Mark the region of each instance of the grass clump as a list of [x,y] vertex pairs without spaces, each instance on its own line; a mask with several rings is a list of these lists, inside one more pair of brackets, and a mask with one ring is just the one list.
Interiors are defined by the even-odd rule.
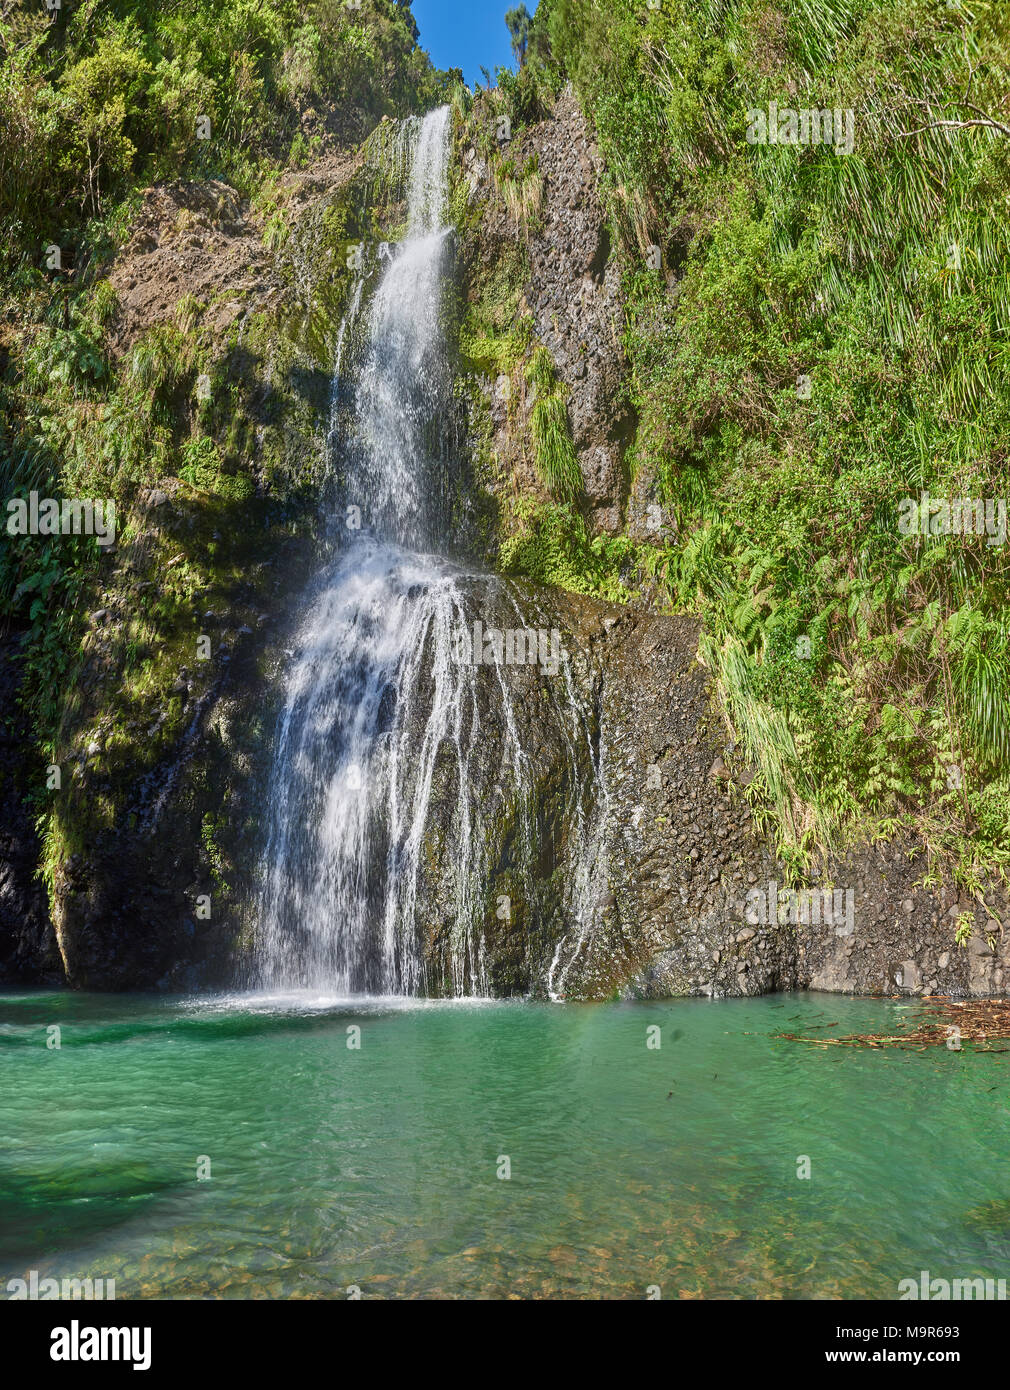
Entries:
[[531,427],[535,461],[541,479],[553,497],[560,501],[573,501],[582,490],[583,482],[581,471],[572,440],[562,385],[558,379],[550,354],[543,346],[537,346],[526,369],[526,381],[534,389],[535,397],[531,413]]

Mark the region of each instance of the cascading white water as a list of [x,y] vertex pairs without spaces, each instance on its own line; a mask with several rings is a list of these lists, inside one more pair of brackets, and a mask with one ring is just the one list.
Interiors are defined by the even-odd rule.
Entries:
[[[469,627],[466,587],[495,587],[496,581],[464,574],[436,553],[447,541],[444,467],[431,439],[451,386],[441,330],[441,294],[448,230],[444,224],[450,137],[449,108],[401,123],[392,156],[409,170],[407,235],[388,260],[369,302],[349,430],[342,436],[336,405],[348,330],[361,309],[362,285],[357,283],[336,343],[331,448],[344,481],[344,505],[360,509],[363,526],[317,586],[287,679],[270,788],[270,833],[265,855],[257,963],[258,982],[269,987],[321,986],[343,992],[416,993],[427,987],[417,899],[437,761],[448,756],[454,769],[456,853],[444,876],[451,885],[451,927],[446,954],[450,978],[438,982],[458,995],[487,993],[482,930],[488,827],[469,772],[475,757],[486,757],[478,682],[491,683],[497,712],[494,758],[512,785],[524,786],[525,761],[506,670],[457,661],[459,634]],[[578,733],[578,704],[559,696],[558,722]],[[529,824],[520,828],[517,852],[533,858]],[[509,595],[520,626],[526,621]]]
[[418,547],[434,546],[442,539],[433,511],[439,490],[433,473],[436,463],[424,441],[426,427],[435,419],[448,384],[444,345],[440,328],[441,291],[447,230],[444,224],[450,129],[449,107],[440,108],[419,121],[404,123],[414,142],[408,193],[407,235],[388,263],[373,296],[369,310],[367,354],[357,387],[356,426],[348,484],[348,500],[361,507],[370,528],[387,539]]
[[[366,537],[348,551],[328,578],[307,623],[289,679],[272,790],[273,835],[269,844],[264,947],[271,984],[320,984],[375,993],[416,993],[423,982],[414,928],[414,907],[421,841],[426,826],[434,760],[444,740],[450,741],[459,766],[464,769],[479,734],[474,668],[464,668],[452,659],[455,634],[466,620],[455,574],[432,560]],[[481,992],[479,949],[468,937],[474,904],[465,898],[474,876],[464,864],[459,871],[458,934],[454,947],[456,993]],[[431,682],[430,711],[419,736],[411,718],[426,682]],[[469,815],[468,797],[460,796],[462,814]],[[471,846],[474,836],[463,833],[461,843]],[[520,757],[518,742],[512,741],[511,756]]]

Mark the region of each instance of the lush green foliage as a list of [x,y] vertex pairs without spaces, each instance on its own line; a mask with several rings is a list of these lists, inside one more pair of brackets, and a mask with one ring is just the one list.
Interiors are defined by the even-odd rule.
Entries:
[[[60,241],[132,181],[152,181],[188,171],[218,174],[249,190],[261,174],[264,158],[297,159],[305,153],[304,113],[324,106],[334,113],[334,124],[360,136],[367,118],[430,106],[444,85],[415,44],[416,28],[408,9],[389,0],[364,0],[354,9],[337,0],[176,0],[92,0],[58,11],[51,22],[42,6],[9,9],[0,23],[0,209],[7,255],[14,249],[38,259],[40,235]],[[209,118],[209,140],[198,139],[200,117]]]
[[[994,0],[803,0],[659,0],[540,0],[524,70],[512,84],[516,111],[543,100],[537,89],[570,78],[595,126],[605,158],[614,237],[627,266],[627,343],[639,423],[630,466],[644,471],[677,542],[639,550],[679,606],[702,610],[708,634],[705,649],[758,774],[753,788],[771,799],[786,844],[805,847],[874,816],[886,830],[913,819],[958,851],[963,874],[1010,862],[1010,630],[1006,615],[1008,550],[976,535],[900,535],[897,509],[905,497],[1004,499],[1010,438],[1010,120],[1004,83],[1010,64],[1010,13]],[[825,144],[749,143],[748,126],[773,101],[781,108],[853,111],[852,153]]]
[[[102,269],[129,227],[142,184],[181,176],[223,178],[248,195],[269,199],[277,171],[303,160],[324,129],[357,140],[383,113],[425,109],[448,85],[416,45],[417,29],[406,3],[364,0],[354,9],[336,0],[160,0],[90,0],[47,14],[43,6],[5,8],[0,21],[0,472],[5,500],[35,489],[57,495],[114,496],[122,516],[136,487],[174,472],[195,487],[237,500],[250,492],[249,476],[239,476],[241,447],[225,459],[206,432],[212,412],[203,410],[192,439],[177,439],[177,392],[210,364],[199,361],[195,333],[204,305],[180,302],[176,324],[155,327],[114,367],[104,334],[117,305]],[[41,634],[46,618],[67,605],[66,576],[95,559],[93,542],[66,551],[59,581],[33,536],[6,543],[0,561],[0,615],[29,620]],[[264,232],[269,245],[279,247],[287,230],[276,212]],[[59,248],[59,265],[49,265],[48,246]]]
[[551,357],[545,348],[537,347],[526,369],[527,382],[534,388],[536,394],[531,413],[531,424],[535,459],[541,478],[554,498],[572,502],[581,491],[583,481],[572,441],[563,389],[557,377]]

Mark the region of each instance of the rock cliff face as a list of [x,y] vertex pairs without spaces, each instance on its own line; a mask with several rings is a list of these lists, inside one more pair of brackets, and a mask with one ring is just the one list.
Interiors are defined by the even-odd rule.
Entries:
[[552,117],[522,137],[536,149],[542,183],[543,229],[529,240],[530,278],[524,298],[534,318],[536,338],[547,347],[568,393],[570,423],[594,531],[619,531],[625,492],[623,449],[632,433],[632,420],[625,396],[625,365],[621,344],[623,310],[618,259],[611,254],[610,235],[598,188],[603,167],[573,93],[568,88],[559,98]]
[[[861,993],[984,993],[1002,990],[1007,961],[998,927],[993,947],[986,943],[987,915],[984,905],[922,888],[926,856],[915,845],[859,846],[828,860],[822,872],[790,890],[788,873],[756,825],[741,792],[750,774],[726,739],[725,723],[711,701],[709,674],[697,659],[695,626],[688,620],[655,618],[631,609],[600,615],[601,729],[607,797],[606,832],[602,838],[598,872],[605,877],[599,910],[571,978],[595,998],[611,987],[636,998],[681,994],[746,995],[793,987]],[[969,950],[954,947],[955,918],[967,912],[976,931]],[[1007,898],[993,893],[988,905],[995,916],[1006,920]]]
[[[488,760],[475,771],[474,796],[501,804],[501,840],[493,853],[483,921],[488,978],[495,993],[580,998],[748,995],[798,987],[869,994],[986,993],[1002,990],[1007,962],[1000,938],[987,946],[985,907],[922,888],[925,858],[912,844],[856,848],[827,862],[823,872],[790,890],[788,875],[742,797],[749,770],[738,765],[722,717],[712,702],[709,673],[697,658],[697,624],[565,595],[540,600],[570,656],[570,679],[585,715],[586,742],[573,760],[544,689],[554,678],[526,670],[519,677],[528,687],[517,702],[524,738],[533,755],[534,853],[518,837],[514,788],[503,787],[491,716]],[[437,926],[454,849],[454,796],[438,801],[431,825],[431,871],[421,897],[431,932],[426,948],[430,960],[443,959],[448,931]],[[954,946],[954,919],[967,911],[977,931],[968,950]],[[586,878],[577,904],[565,888],[580,863]],[[580,818],[573,809],[574,797],[591,786],[594,796]],[[1006,915],[1006,899],[993,895],[988,907],[998,916]],[[508,921],[494,910],[504,896],[509,902]]]
[[[508,267],[507,285],[497,287],[509,330],[524,318],[535,341],[547,348],[566,400],[568,422],[584,485],[584,503],[591,529],[598,534],[619,532],[627,489],[623,451],[633,431],[633,418],[627,399],[626,365],[621,344],[624,308],[619,259],[611,252],[610,235],[598,185],[604,168],[572,90],[565,89],[548,118],[518,133],[489,160],[464,136],[459,154],[468,210],[460,237],[460,281],[465,300],[479,303]],[[499,377],[488,397],[493,427],[492,448],[501,475],[509,474],[525,492],[536,494],[542,485],[531,465],[527,440],[534,395],[518,375],[514,381]],[[508,183],[525,190],[528,206],[517,212],[521,198],[509,197]],[[514,179],[500,174],[505,154],[509,170],[519,171]]]
[[[997,887],[970,901],[951,890],[927,890],[925,848],[910,842],[855,847],[824,862],[821,873],[789,894],[790,874],[776,859],[770,835],[756,827],[742,792],[753,773],[740,766],[727,724],[716,708],[708,673],[698,661],[695,624],[634,608],[610,609],[571,596],[551,601],[580,656],[585,693],[596,712],[595,734],[601,751],[602,804],[592,845],[594,887],[584,923],[562,930],[541,900],[534,916],[548,937],[539,954],[550,955],[566,992],[581,996],[755,993],[800,987],[868,993],[983,993],[1002,989],[1006,964],[1001,923],[1007,921],[1007,895]],[[467,198],[459,255],[463,296],[478,307],[479,323],[496,325],[485,290],[509,266],[506,288],[496,285],[496,301],[510,302],[516,322],[528,315],[532,341],[546,346],[565,391],[570,426],[584,481],[582,508],[589,535],[642,537],[653,482],[644,474],[629,482],[623,449],[633,429],[620,333],[623,311],[620,262],[609,241],[600,190],[603,167],[576,99],[566,89],[549,116],[491,155],[467,138],[459,151]],[[515,367],[488,392],[492,452],[500,467],[490,489],[497,494],[503,532],[542,486],[530,461],[530,399]],[[518,217],[502,192],[504,155],[512,174],[526,168],[542,181],[541,217]],[[545,991],[551,971],[528,956],[500,978]],[[508,953],[514,933],[491,924],[491,957]],[[954,945],[957,921],[973,930],[966,950]]]
[[[34,871],[40,854],[23,801],[17,716],[8,719],[0,756],[12,787],[0,842],[0,979],[53,980],[94,988],[198,988],[230,979],[248,943],[262,828],[258,817],[294,600],[318,556],[314,527],[321,436],[330,407],[329,356],[346,299],[345,243],[375,228],[340,193],[360,162],[350,154],[340,166],[303,177],[292,197],[291,234],[275,255],[264,248],[263,230],[224,185],[152,190],[131,243],[110,273],[122,301],[115,343],[124,354],[191,295],[204,300],[202,357],[223,400],[207,426],[249,465],[256,489],[210,511],[176,478],[142,493],[94,607],[64,734],[71,826],[85,829],[54,847],[50,926]],[[465,791],[494,812],[483,903],[477,905],[487,981],[494,993],[580,998],[734,995],[801,987],[875,993],[986,993],[1004,988],[1003,895],[968,902],[922,886],[926,863],[918,845],[856,846],[789,898],[787,873],[742,794],[748,780],[699,658],[696,621],[550,590],[523,598],[561,638],[570,662],[561,676],[528,665],[508,672],[527,771],[519,783],[501,766],[495,702],[486,701],[487,753]],[[629,488],[624,450],[633,426],[622,346],[621,264],[610,246],[599,187],[603,169],[574,96],[566,90],[548,118],[518,134],[508,151],[513,171],[527,170],[527,214],[503,196],[500,169],[465,136],[457,151],[463,211],[456,250],[460,305],[486,307],[489,284],[499,287],[486,319],[504,342],[526,323],[498,378],[484,387],[492,468],[485,481],[498,512],[492,555],[525,498],[545,496],[528,444],[533,400],[522,371],[534,344],[547,348],[560,384],[585,489],[580,504],[590,536],[613,536],[628,526]],[[453,762],[437,768],[417,917],[432,992],[449,989],[454,969],[449,897],[461,845]],[[140,642],[158,659],[143,683],[132,674],[125,654]],[[16,667],[0,652],[4,710],[12,712]],[[185,391],[173,401],[176,430],[187,428],[195,408]],[[955,926],[970,919],[976,929],[967,950],[954,945]],[[210,659],[196,660],[199,635],[210,637]],[[298,260],[299,227],[316,252]],[[284,488],[267,486],[292,466]]]

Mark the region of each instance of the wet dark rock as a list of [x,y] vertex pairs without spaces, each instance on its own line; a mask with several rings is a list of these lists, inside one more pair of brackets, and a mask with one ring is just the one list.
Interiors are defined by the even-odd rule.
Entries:
[[396,690],[393,684],[389,682],[384,689],[380,701],[376,724],[377,734],[384,734],[390,732],[394,725],[396,705]]
[[32,765],[28,754],[32,746],[28,719],[17,703],[21,678],[20,633],[0,640],[0,777],[3,787],[3,803],[0,818],[0,981],[52,984],[62,979],[63,972],[54,931],[49,919],[45,889],[35,874],[41,852],[32,809],[26,798],[32,790],[38,793],[44,784],[44,769]]
[[[519,693],[515,708],[532,766],[526,819],[515,786],[495,755],[502,735],[493,701],[480,708],[490,750],[486,767],[476,769],[472,796],[497,808],[499,832],[491,857],[482,923],[489,980],[494,992],[593,998],[749,994],[800,987],[868,993],[920,991],[924,979],[954,993],[985,992],[1002,984],[1001,958],[977,938],[968,951],[953,950],[951,926],[930,924],[931,895],[913,884],[924,872],[907,844],[867,846],[830,860],[805,888],[852,893],[850,934],[842,897],[838,920],[790,922],[780,904],[779,921],[748,922],[747,892],[773,884],[784,894],[788,879],[770,844],[755,832],[721,737],[722,723],[712,705],[707,673],[696,659],[697,626],[691,619],[658,617],[560,593],[537,598],[570,656],[569,676],[589,717],[584,748],[573,763],[552,707],[551,678],[536,670],[511,669],[505,676]],[[459,853],[455,787],[448,763],[429,829],[429,867],[420,897],[432,991],[447,988],[451,972],[451,901]],[[573,920],[565,888],[579,854],[592,859],[591,887],[582,923]],[[602,785],[583,806],[583,828],[576,829],[578,798],[594,787],[594,759],[603,748]],[[494,907],[503,894],[510,900],[510,920],[500,922]],[[724,768],[717,781],[709,776],[716,761]]]

